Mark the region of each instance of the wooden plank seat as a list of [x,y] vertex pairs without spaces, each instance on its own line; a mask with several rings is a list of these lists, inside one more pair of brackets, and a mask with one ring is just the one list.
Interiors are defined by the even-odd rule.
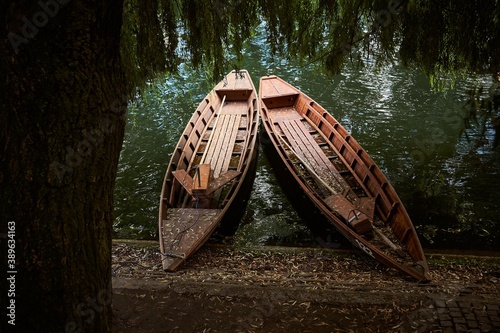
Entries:
[[369,197],[361,197],[354,203],[354,207],[365,214],[372,220],[375,218],[375,205],[376,203],[375,198]]
[[[241,174],[241,172],[234,170],[228,170],[228,171],[219,176],[217,179],[211,180],[208,184],[208,186],[204,189],[207,194],[211,194],[225,185]],[[193,196],[193,191],[201,191],[201,188],[193,189],[193,185],[195,182],[193,178],[184,170],[178,170],[173,172],[174,176],[184,187],[189,194]]]
[[225,185],[240,175],[241,175],[241,171],[232,170],[228,170],[228,171],[222,174],[216,179],[212,180],[209,184],[207,190],[207,194],[209,195],[211,194]]
[[324,201],[327,205],[343,217],[343,218],[348,225],[350,227],[359,234],[364,234],[369,232],[373,230],[373,226],[369,217],[362,211],[358,209],[341,194],[336,194],[326,198]]
[[192,189],[193,191],[194,182],[193,178],[188,174],[186,170],[182,169],[174,171],[172,173],[174,177],[184,188],[190,195],[193,195]]
[[172,173],[174,176],[190,195],[196,198],[197,202],[197,207],[202,208],[208,208],[210,205],[211,195],[216,191],[224,186],[240,175],[241,175],[241,172],[234,170],[230,170],[220,175],[217,179],[213,179],[209,163],[199,166],[194,179],[184,170],[178,170]]
[[207,190],[209,184],[211,180],[212,172],[209,164],[202,164],[197,167],[194,179],[183,169],[172,172],[174,176],[185,189],[191,194],[196,191],[200,191]]
[[209,185],[212,179],[212,172],[210,164],[200,164],[197,169],[194,178],[192,194],[197,200],[196,206],[200,208],[208,208],[210,205],[210,197],[207,191]]

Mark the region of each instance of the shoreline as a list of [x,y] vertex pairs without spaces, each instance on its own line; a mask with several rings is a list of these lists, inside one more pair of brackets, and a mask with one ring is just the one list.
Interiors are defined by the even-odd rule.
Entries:
[[[225,247],[235,249],[243,250],[282,251],[288,251],[292,252],[296,251],[313,250],[319,251],[324,250],[341,253],[349,253],[356,252],[355,249],[339,249],[323,247],[319,246],[315,247],[285,246],[264,245],[254,246],[238,246],[229,244],[207,243],[203,246],[214,247]],[[452,257],[459,256],[489,258],[500,258],[500,251],[476,250],[446,249],[424,249],[423,249],[426,256],[447,256]],[[117,238],[112,240],[113,245],[122,244],[127,244],[142,247],[159,247],[159,242],[155,240],[124,239]]]
[[162,271],[158,243],[154,241],[127,241],[113,240],[113,288],[114,332],[316,332],[488,332],[500,331],[500,256],[465,256],[461,254],[427,254],[433,280],[427,284],[421,284],[377,263],[356,251],[319,248],[286,248],[282,247],[236,248],[231,246],[206,244],[174,273]]

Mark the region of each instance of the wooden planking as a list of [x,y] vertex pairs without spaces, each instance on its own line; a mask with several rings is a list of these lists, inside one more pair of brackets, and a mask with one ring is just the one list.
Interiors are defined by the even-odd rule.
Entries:
[[240,175],[242,175],[240,171],[233,170],[229,170],[221,175],[210,183],[207,189],[207,194],[209,195],[225,185]]
[[280,127],[290,143],[295,152],[302,155],[299,157],[309,162],[310,167],[319,175],[323,178],[340,193],[349,186],[342,177],[321,148],[305,127],[301,120],[297,119],[289,121],[283,121],[279,123]]
[[[329,116],[326,117],[328,125],[334,123],[333,130],[329,136],[331,141],[335,147],[342,155],[344,159],[352,169],[362,185],[367,189],[371,196],[379,195],[378,206],[385,222],[391,222],[391,216],[398,207],[391,207],[400,203],[396,193],[390,186],[387,179],[369,156],[363,149],[356,140],[355,141],[342,126],[334,121],[333,117]],[[324,123],[320,121],[320,126]],[[327,128],[330,126],[321,126]]]
[[230,120],[230,116],[221,115],[219,114],[214,121],[217,125],[215,128],[212,128],[213,134],[211,137],[211,141],[207,143],[206,149],[209,151],[205,151],[205,161],[202,161],[203,163],[206,162],[210,163],[212,166],[212,161],[214,160],[214,156],[218,156],[218,151],[216,150],[218,142],[218,140],[222,138],[220,134],[226,131],[228,127],[228,121]]
[[[319,115],[316,108],[312,109],[304,106],[307,110],[306,114],[309,118],[310,123],[320,130],[325,131],[324,135],[329,139],[337,153],[346,163],[356,178],[359,184],[373,196],[380,195],[379,206],[382,210],[382,213],[385,217],[388,213],[388,206],[394,202],[394,198],[389,195],[388,191],[383,188],[382,182],[387,183],[385,176],[379,176],[380,170],[376,167],[370,168],[373,162],[368,167],[360,156],[365,152],[357,142],[330,114],[325,111],[324,117]],[[372,179],[372,175],[377,176],[377,179]]]
[[212,126],[217,126],[211,128],[211,134],[208,140],[210,140],[206,144],[204,153],[205,157],[205,161],[202,161],[202,163],[206,161],[210,162],[213,158],[214,154],[216,154],[217,141],[221,138],[220,133],[226,130],[228,126],[228,121],[230,118],[230,116],[225,116],[220,114],[215,117]]
[[223,115],[230,115],[228,114],[237,115],[243,115],[247,114],[248,107],[248,103],[246,102],[242,102],[228,101],[226,103],[221,111],[222,116]]
[[311,152],[308,148],[309,148],[307,137],[303,137],[302,133],[297,133],[296,129],[288,121],[279,123],[281,130],[296,153],[300,153],[300,158],[309,162],[309,165],[317,172],[323,164],[320,157],[318,157],[315,151]]
[[262,99],[267,108],[271,109],[278,108],[294,106],[298,97],[299,97],[299,94],[293,94],[289,95],[286,95],[275,97],[266,98]]
[[242,70],[238,73],[231,73],[225,76],[224,80],[218,83],[214,89],[216,91],[241,90],[249,90],[253,91],[253,84],[249,75],[246,70]]
[[[240,127],[244,127],[246,136],[242,143],[235,144],[235,153],[240,153],[240,156],[237,168],[237,170],[241,170],[245,168],[248,163],[248,158],[253,151],[258,134],[259,118],[258,101],[256,97],[252,100],[248,102],[246,114],[241,119]],[[241,139],[238,136],[237,140]]]
[[209,150],[205,161],[209,163],[214,171],[214,178],[217,178],[222,172],[227,170],[238,131],[239,124],[241,116],[240,114],[235,115],[231,114],[227,115],[220,115],[221,119],[218,121],[222,122],[216,126],[214,137],[209,145]]
[[293,106],[289,106],[287,107],[277,108],[270,110],[268,110],[269,116],[272,119],[273,123],[298,119],[303,119],[302,115],[299,114]]
[[209,164],[200,164],[198,167],[197,171],[193,179],[193,191],[196,190],[206,190],[208,187],[211,180],[212,173]]
[[[378,208],[382,209],[381,213],[384,219],[388,213],[386,206],[392,202],[383,188],[380,183],[372,181],[372,173],[374,162],[369,166],[365,165],[364,160],[360,157],[366,154],[356,141],[345,131],[341,125],[334,121],[328,121],[329,118],[334,119],[326,113],[327,121],[322,120],[318,122],[322,130],[326,132],[325,136],[328,141],[332,143],[335,152],[343,160],[358,182],[369,195],[375,196],[379,196],[379,203]],[[311,121],[311,125],[319,129],[315,122]],[[309,110],[308,115],[313,111]],[[332,122],[336,125],[331,126]],[[356,146],[359,149],[355,150]]]
[[295,89],[289,85],[285,83],[280,80],[276,80],[274,76],[270,76],[272,77],[262,79],[260,83],[261,83],[260,90],[260,97],[263,99],[271,97],[275,97],[279,96],[288,95],[299,94],[298,90]]
[[332,172],[336,172],[337,171],[331,164],[330,160],[326,156],[321,148],[317,145],[316,141],[312,138],[310,134],[304,127],[300,120],[296,120],[288,123],[290,128],[294,130],[300,140],[302,145],[305,150],[309,151],[312,157],[315,161],[319,171],[325,168]]
[[187,192],[191,195],[193,190],[194,182],[193,178],[183,169],[172,172],[172,173],[176,180],[184,187]]
[[[179,158],[180,167],[187,169],[199,163],[204,150],[208,150],[204,163],[209,163],[214,171],[213,176],[217,177],[228,168],[231,159],[231,155],[238,132],[239,120],[242,115],[246,115],[248,107],[248,102],[226,102],[222,108],[219,114],[212,118],[212,126],[216,125],[216,128],[211,128],[206,120],[207,115],[214,115],[214,105],[221,102],[212,104],[206,104],[204,111],[205,115],[202,114],[199,120],[196,124],[191,124],[191,129],[189,139],[185,141],[185,146]],[[174,193],[178,189],[174,186],[172,186],[171,200],[174,200]],[[202,124],[206,125],[204,130],[200,131],[194,129]],[[199,150],[198,159],[195,159],[194,151]],[[209,142],[207,141],[210,137],[212,130],[214,134]],[[191,142],[197,142],[196,148]],[[247,136],[243,135],[244,139]]]
[[[220,118],[215,129],[211,129],[215,131],[212,140],[209,144],[208,151],[206,158],[206,162],[209,162],[214,172],[214,177],[218,178],[220,174],[228,170],[231,159],[242,121],[244,119],[243,123],[247,125],[247,120],[248,102],[236,102],[232,101],[227,103],[221,111],[219,116]],[[246,126],[241,136],[244,140],[246,137]]]
[[225,96],[227,101],[247,101],[254,92],[254,87],[250,77],[246,70],[241,70],[240,73],[233,73],[226,75],[225,79],[217,84],[214,90],[221,99]]
[[221,147],[219,157],[215,166],[214,167],[214,175],[216,175],[216,179],[222,173],[228,170],[236,139],[238,132],[241,115],[231,115],[231,119],[229,131],[227,131]]
[[216,226],[218,222],[217,216],[222,211],[218,209],[175,208],[171,208],[167,210],[167,219],[162,220],[161,231],[165,253],[183,257],[187,256],[190,252],[196,250],[196,243],[208,235]]
[[299,91],[284,82],[280,80],[276,80],[274,76],[270,76],[261,80],[261,85],[260,90],[261,98],[265,105],[270,109],[296,105],[295,104],[299,96]]

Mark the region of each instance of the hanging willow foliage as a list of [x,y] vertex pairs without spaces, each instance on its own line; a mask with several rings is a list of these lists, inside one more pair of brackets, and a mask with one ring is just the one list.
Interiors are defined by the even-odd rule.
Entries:
[[140,1],[131,0],[124,3],[123,26],[121,40],[121,51],[123,64],[128,77],[129,89],[142,84],[147,80],[162,72],[175,72],[179,61],[176,53],[176,49],[178,44],[177,23],[177,16],[175,8],[175,3],[169,0],[162,0]]
[[266,25],[267,39],[272,52],[286,58],[296,58],[308,63],[318,63],[330,73],[339,73],[347,61],[361,65],[368,59],[373,59],[380,66],[398,59],[405,65],[420,68],[431,77],[439,77],[445,75],[462,75],[470,73],[490,73],[495,77],[500,68],[500,11],[499,0],[470,1],[435,0],[205,0],[125,0],[122,40],[122,57],[133,86],[161,72],[174,72],[179,61],[186,61],[194,66],[205,68],[213,81],[217,81],[227,70],[241,63],[244,45],[262,21]]
[[208,1],[190,0],[184,0],[182,4],[181,20],[183,37],[186,43],[187,54],[191,56],[191,63],[195,66],[206,66],[210,71],[212,81],[218,81],[226,71],[228,64],[232,59],[237,63],[242,61],[241,51],[245,40],[249,38],[256,24],[258,16],[255,4],[251,1],[212,0]]
[[447,1],[412,2],[402,14],[403,31],[400,55],[404,63],[422,67],[429,75],[436,75],[450,73],[490,73],[494,75],[500,70],[500,28],[499,24],[500,8],[498,1]]

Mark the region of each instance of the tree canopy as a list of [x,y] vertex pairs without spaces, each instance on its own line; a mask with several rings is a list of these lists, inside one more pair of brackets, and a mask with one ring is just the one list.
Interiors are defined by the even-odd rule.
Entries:
[[379,66],[399,60],[405,65],[422,69],[431,78],[464,76],[471,73],[490,74],[496,79],[500,70],[500,8],[498,0],[475,1],[423,0],[265,0],[252,1],[232,0],[158,0],[148,1],[126,0],[122,33],[122,55],[131,83],[136,84],[161,72],[173,72],[181,59],[189,62],[194,66],[204,66],[214,82],[230,68],[241,63],[244,45],[258,25],[265,24],[267,33],[267,40],[273,53],[288,58],[296,58],[306,63],[315,63],[331,74],[339,73],[347,62],[362,66],[368,58]]

